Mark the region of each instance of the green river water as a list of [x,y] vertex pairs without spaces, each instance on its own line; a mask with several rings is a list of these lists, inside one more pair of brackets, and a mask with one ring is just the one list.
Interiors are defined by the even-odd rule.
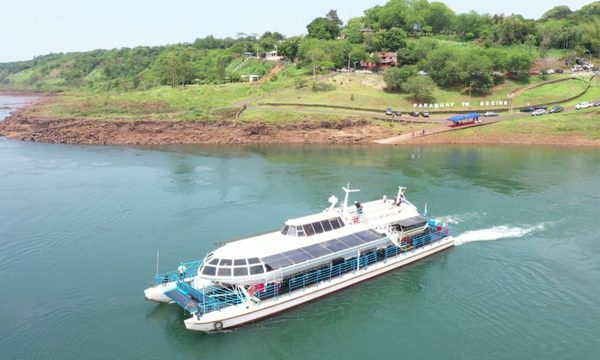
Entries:
[[[83,146],[30,143],[0,138],[0,359],[377,359],[381,358],[460,359],[596,359],[600,354],[600,151],[591,149],[520,147],[319,147],[252,146],[242,147],[170,146],[147,148]],[[143,300],[143,290],[149,285],[156,270],[156,252],[160,249],[160,271],[174,269],[179,262],[199,259],[223,241],[279,228],[286,219],[323,210],[330,195],[342,196],[341,186],[348,183],[363,190],[353,198],[363,201],[395,194],[398,185],[408,186],[408,200],[451,223],[458,246],[414,264],[263,321],[223,333],[208,335],[185,330],[183,310],[175,305],[159,305]]]

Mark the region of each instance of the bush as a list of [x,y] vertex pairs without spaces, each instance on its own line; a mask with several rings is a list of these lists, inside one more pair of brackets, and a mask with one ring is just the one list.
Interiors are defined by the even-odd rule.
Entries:
[[414,100],[421,101],[428,101],[432,99],[433,92],[435,89],[435,84],[432,79],[428,76],[415,75],[407,80],[402,87],[403,91],[410,95]]
[[313,82],[312,87],[311,85],[311,90],[315,92],[323,92],[332,91],[336,89],[336,88],[333,84],[321,83],[317,82]]

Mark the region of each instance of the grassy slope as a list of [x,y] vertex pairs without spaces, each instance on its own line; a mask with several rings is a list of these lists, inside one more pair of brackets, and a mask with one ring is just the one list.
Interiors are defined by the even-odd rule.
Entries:
[[[261,102],[270,103],[323,104],[375,109],[383,109],[390,107],[406,111],[412,109],[415,102],[407,95],[403,94],[386,92],[382,89],[386,86],[381,76],[373,74],[345,74],[341,73],[319,82],[333,86],[333,90],[329,91],[315,92],[308,86],[300,89],[292,88],[283,89],[261,99]],[[478,105],[482,101],[506,100],[509,93],[521,88],[544,81],[538,77],[532,77],[529,82],[523,83],[507,80],[493,88],[491,94],[481,95],[473,94],[470,98],[467,89],[445,89],[435,88],[433,103],[455,103],[453,110],[465,110],[461,102],[470,102],[470,108],[478,109],[486,109]],[[582,81],[569,81],[551,84],[530,90],[515,98],[515,105],[533,104],[543,102],[555,101],[567,97],[569,93],[575,94],[582,91],[586,84]],[[550,80],[565,76],[559,75],[548,78]]]
[[574,96],[582,92],[587,85],[585,81],[574,79],[551,84],[547,84],[527,91],[516,97],[514,101],[514,106],[524,106],[528,104],[539,104],[557,101]]
[[235,109],[228,109],[233,103],[255,95],[261,92],[259,86],[243,84],[229,84],[225,85],[197,85],[175,88],[166,86],[144,91],[121,93],[98,94],[72,91],[61,97],[60,101],[43,106],[39,111],[43,114],[48,116],[67,117],[72,116],[103,120],[125,119],[138,120],[143,119],[152,120],[156,119],[167,120],[200,120],[207,119],[209,111],[212,119],[219,111],[235,111]]

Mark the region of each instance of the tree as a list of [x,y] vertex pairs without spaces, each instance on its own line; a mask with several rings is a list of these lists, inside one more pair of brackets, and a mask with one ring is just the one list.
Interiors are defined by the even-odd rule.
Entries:
[[506,60],[506,70],[512,74],[515,78],[523,80],[528,78],[531,67],[533,63],[533,59],[528,54],[521,52],[514,52],[509,54]]
[[331,40],[337,38],[340,34],[340,27],[342,23],[338,16],[336,10],[330,10],[325,17],[320,17],[313,20],[307,27],[309,37],[325,40]]
[[386,84],[386,87],[391,90],[401,90],[404,83],[410,78],[416,75],[418,71],[416,66],[412,65],[406,65],[401,67],[391,67],[386,70],[383,74],[383,78]]
[[558,19],[562,19],[568,16],[568,15],[572,14],[572,10],[567,6],[566,5],[562,5],[560,6],[556,6],[549,10],[544,13],[541,19],[541,20]]
[[431,2],[424,12],[424,20],[432,29],[433,33],[441,33],[450,30],[452,23],[452,21],[455,15],[453,11],[444,4],[440,2]]
[[407,35],[401,28],[394,27],[383,33],[382,50],[395,52],[401,48],[406,47],[406,39]]
[[494,79],[492,74],[493,70],[493,65],[491,60],[484,56],[470,52],[463,55],[458,64],[460,70],[459,77],[462,83],[469,86],[470,91],[481,93],[488,93],[492,88],[494,84]]
[[535,22],[526,20],[520,15],[511,15],[513,16],[506,17],[502,23],[498,25],[496,29],[498,41],[503,45],[521,44],[525,42],[527,35],[535,33]]
[[349,41],[354,44],[362,44],[364,40],[364,36],[362,31],[364,27],[364,25],[361,18],[354,18],[349,20],[346,26],[342,31],[342,35]]
[[589,23],[584,25],[583,32],[583,43],[587,50],[596,55],[596,56],[600,55],[600,19],[596,18],[595,20]]
[[301,42],[302,38],[298,36],[294,36],[280,42],[278,46],[278,53],[283,56],[292,61],[297,58],[299,45]]
[[431,78],[427,76],[416,75],[409,78],[402,86],[403,91],[410,95],[414,100],[421,101],[429,101],[432,97],[433,93],[435,89],[435,84]]
[[459,62],[461,55],[459,49],[447,47],[436,49],[428,53],[423,64],[425,69],[436,83],[441,86],[450,86],[458,84],[460,80],[460,74],[461,70]]

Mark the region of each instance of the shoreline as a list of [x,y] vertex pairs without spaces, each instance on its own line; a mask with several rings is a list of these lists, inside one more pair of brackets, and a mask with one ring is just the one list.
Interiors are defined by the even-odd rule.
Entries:
[[[17,110],[0,122],[0,136],[15,140],[49,143],[101,145],[160,145],[183,144],[228,145],[261,144],[309,144],[330,145],[353,144],[383,146],[374,141],[395,137],[402,134],[397,128],[389,127],[364,118],[320,121],[310,120],[281,124],[275,124],[260,122],[238,122],[227,120],[216,122],[194,122],[163,120],[95,120],[76,117],[61,119],[44,117],[37,113],[35,105],[49,101],[54,96],[29,93],[28,96],[38,96],[35,100]],[[386,145],[398,146],[465,145],[489,145],[508,146],[513,145],[600,148],[600,140],[576,134],[565,134],[559,136],[548,134],[514,133],[500,136],[480,131],[467,135],[454,131],[413,138],[400,142],[392,142]],[[415,130],[411,128],[403,132],[408,133]]]

